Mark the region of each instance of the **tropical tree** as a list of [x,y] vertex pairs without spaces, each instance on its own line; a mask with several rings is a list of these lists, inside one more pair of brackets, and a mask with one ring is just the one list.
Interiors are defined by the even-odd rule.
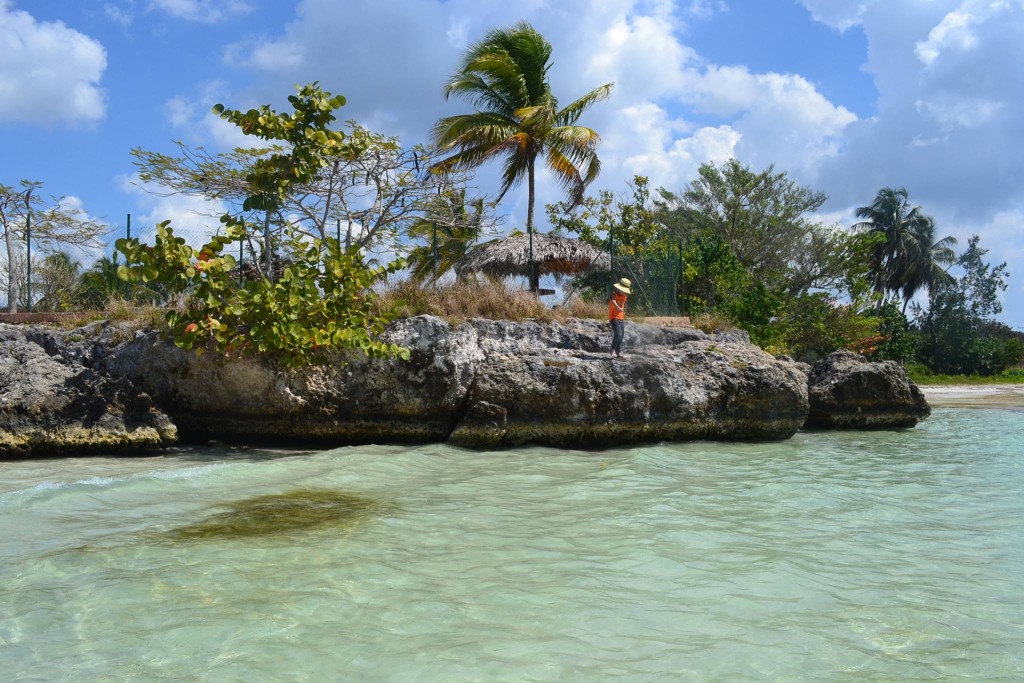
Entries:
[[[329,152],[322,167],[301,183],[290,183],[276,210],[250,210],[246,219],[264,225],[261,246],[264,258],[254,264],[262,271],[272,272],[269,262],[288,228],[318,239],[334,237],[346,245],[377,252],[401,251],[408,243],[410,229],[420,221],[439,195],[472,181],[468,174],[442,174],[429,171],[435,160],[433,151],[421,146],[404,148],[398,139],[377,134],[350,120],[346,125],[346,148]],[[239,149],[215,154],[177,141],[178,153],[168,154],[135,148],[131,153],[143,188],[160,196],[183,194],[209,199],[212,219],[224,206],[238,215],[244,202],[254,191],[248,178],[259,162],[287,151],[280,143]],[[257,245],[249,244],[248,251],[257,252]]]
[[759,173],[731,158],[719,166],[709,162],[700,166],[697,177],[679,194],[662,190],[658,203],[659,219],[687,240],[703,233],[711,233],[721,240],[754,279],[770,288],[795,294],[821,285],[822,281],[835,278],[844,265],[843,260],[823,259],[807,262],[806,254],[833,254],[842,250],[834,233],[822,227],[810,217],[828,199],[824,193],[799,185],[782,172],[775,172],[773,165]]
[[54,312],[72,310],[78,303],[79,294],[81,290],[81,264],[65,252],[60,251],[46,255],[37,268],[38,277],[36,281],[39,287],[40,299],[34,304],[37,310]]
[[936,242],[934,220],[923,213],[920,206],[911,206],[906,188],[884,188],[879,190],[872,205],[857,208],[856,215],[864,220],[854,225],[854,229],[882,235],[885,239],[879,242],[870,256],[869,273],[875,291],[884,297],[889,293],[902,297],[905,311],[908,301],[920,290],[926,288],[933,294],[940,285],[950,282],[950,278],[942,266],[950,266],[956,259],[951,247],[957,243],[954,237],[947,237]]
[[119,276],[130,282],[158,283],[172,294],[190,294],[187,306],[169,311],[166,318],[179,346],[201,352],[211,346],[222,352],[267,355],[290,367],[325,361],[327,352],[358,348],[370,356],[398,356],[409,359],[409,351],[378,338],[395,313],[375,310],[373,286],[406,265],[402,259],[381,267],[369,267],[356,248],[345,249],[335,237],[311,238],[295,230],[287,231],[285,246],[292,259],[278,278],[264,277],[239,283],[236,276],[238,264],[226,247],[260,229],[246,218],[252,211],[278,214],[295,188],[311,183],[334,158],[358,152],[359,140],[348,140],[343,132],[329,127],[345,98],[325,91],[315,82],[298,88],[298,94],[288,97],[294,111],[278,113],[266,105],[248,111],[232,110],[218,103],[213,111],[248,133],[280,146],[281,151],[256,159],[245,179],[250,192],[237,213],[225,213],[220,219],[226,229],[197,251],[173,233],[168,220],[157,225],[155,245],[142,244],[137,238],[116,240],[116,247],[126,258],[126,265],[119,268]]
[[966,250],[956,260],[956,265],[965,273],[959,279],[951,277],[930,292],[928,309],[923,309],[915,304],[916,322],[921,334],[920,358],[934,371],[946,374],[994,374],[1021,361],[1021,341],[993,318],[1003,310],[998,295],[1007,289],[1008,270],[1005,262],[995,266],[984,260],[988,250],[980,247],[980,238],[974,234],[970,239]]
[[958,241],[950,235],[936,242],[934,222],[928,220],[915,226],[912,238],[909,244],[910,252],[906,261],[906,268],[900,279],[902,281],[901,292],[903,299],[902,310],[905,314],[908,303],[919,290],[926,290],[931,296],[941,287],[953,283],[955,278],[945,269],[958,260],[952,248]]
[[486,220],[485,203],[483,198],[477,198],[466,202],[466,189],[452,189],[435,198],[423,217],[409,229],[409,237],[425,240],[427,244],[414,247],[407,256],[408,266],[413,278],[418,281],[436,281],[452,269],[454,265],[482,235]]
[[42,186],[41,182],[22,180],[19,188],[0,184],[0,230],[3,234],[6,275],[6,281],[0,288],[6,290],[9,313],[16,313],[19,300],[27,302],[27,295],[22,296],[21,285],[28,285],[26,267],[29,262],[22,252],[30,238],[34,251],[37,247],[40,252],[58,251],[62,246],[99,247],[102,236],[110,230],[105,224],[89,217],[80,209],[63,197],[41,197],[38,192]]
[[[536,161],[541,156],[574,204],[582,199],[586,188],[598,175],[601,163],[595,151],[600,139],[595,130],[576,124],[581,115],[594,104],[610,96],[613,84],[609,83],[593,89],[562,109],[551,90],[548,75],[552,45],[528,23],[521,22],[508,29],[495,29],[466,50],[458,69],[444,86],[445,98],[455,96],[471,102],[475,109],[473,113],[441,118],[434,127],[433,139],[443,153],[455,152],[435,165],[444,172],[475,168],[494,158],[504,157],[499,202],[508,190],[525,179],[528,186],[527,234],[533,235],[534,227]],[[531,289],[538,290],[537,276],[535,271],[530,278]]]

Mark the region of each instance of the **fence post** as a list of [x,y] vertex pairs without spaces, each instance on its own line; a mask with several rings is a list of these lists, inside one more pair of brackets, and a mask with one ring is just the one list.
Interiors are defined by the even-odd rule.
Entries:
[[683,251],[683,241],[681,237],[678,244],[678,291],[677,295],[680,311],[680,315],[687,315],[688,313],[685,303],[685,277]]
[[239,279],[239,286],[241,289],[244,285],[243,263],[244,255],[244,248],[245,238],[243,234],[239,241],[239,257],[238,261]]
[[[126,239],[129,240],[131,239],[131,216],[130,212],[126,214]],[[131,298],[131,283],[127,281],[125,283],[125,295],[130,302]]]
[[438,263],[439,257],[437,239],[437,226],[435,221],[432,225],[433,234],[432,239],[432,248],[431,252],[433,264],[433,276],[435,284],[438,276]]
[[607,288],[607,296],[610,297],[612,292],[612,287],[615,281],[614,258],[614,223],[609,224],[609,250],[610,276]]
[[[29,199],[31,191],[26,194],[26,234],[27,256],[27,301],[26,308],[28,312],[32,313],[32,283],[31,268],[32,264],[31,247],[31,213]],[[10,259],[13,271],[13,259]]]

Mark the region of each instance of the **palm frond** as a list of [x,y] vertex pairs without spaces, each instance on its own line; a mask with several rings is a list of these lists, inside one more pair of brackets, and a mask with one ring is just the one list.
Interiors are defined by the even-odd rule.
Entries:
[[568,105],[557,114],[556,119],[557,124],[561,126],[567,126],[575,124],[584,111],[588,109],[594,104],[610,97],[614,84],[608,83],[592,90]]

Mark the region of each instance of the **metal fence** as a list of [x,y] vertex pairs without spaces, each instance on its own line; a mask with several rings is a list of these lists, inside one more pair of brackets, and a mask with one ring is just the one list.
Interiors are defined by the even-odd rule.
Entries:
[[[0,252],[0,310],[10,310],[11,291],[13,286],[16,311],[57,312],[101,308],[112,298],[156,304],[166,303],[166,296],[156,288],[127,283],[117,278],[117,269],[124,261],[113,245],[119,237],[135,237],[144,243],[155,244],[156,229],[155,225],[133,226],[130,213],[122,225],[113,227],[94,244],[82,245],[56,240],[33,239],[30,231],[25,240],[15,240],[13,253]],[[623,276],[633,281],[632,310],[645,315],[676,316],[682,313],[683,258],[681,244],[666,246],[658,253],[641,258],[625,253],[612,242],[609,247],[612,267],[610,272],[585,277],[579,284],[593,291],[605,290],[610,294],[612,284]],[[239,279],[263,272],[261,267],[266,261],[266,247],[261,236],[238,244]],[[174,233],[192,247],[201,248],[216,231],[206,226],[192,227],[175,225]],[[425,247],[437,273],[437,262],[440,258],[436,233]],[[340,243],[348,234],[338,222],[336,234]]]
[[628,278],[632,283],[631,310],[642,315],[665,316],[678,316],[685,312],[680,303],[683,299],[683,253],[681,244],[676,243],[665,247],[653,254],[648,254],[641,257],[624,253],[613,244],[609,249],[611,260],[611,270],[607,277],[607,294],[611,294],[611,286],[622,277]]
[[[13,297],[15,310],[31,312],[59,312],[101,307],[112,298],[164,304],[159,290],[141,285],[130,285],[117,277],[117,268],[125,261],[114,248],[114,241],[121,237],[134,237],[153,245],[156,235],[156,227],[133,228],[130,213],[122,225],[112,227],[95,241],[87,244],[77,244],[72,241],[34,236],[29,228],[24,239],[14,239],[11,254],[5,247],[0,252],[0,309],[8,312]],[[176,227],[175,235],[184,239],[191,246],[198,248],[207,242],[214,232],[207,227]],[[252,261],[252,254],[246,256],[244,248],[239,248],[239,262]]]

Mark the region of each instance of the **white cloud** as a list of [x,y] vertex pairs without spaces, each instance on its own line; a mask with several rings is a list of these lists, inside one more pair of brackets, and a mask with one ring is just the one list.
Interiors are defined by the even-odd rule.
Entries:
[[844,31],[859,23],[869,6],[873,5],[876,0],[801,0],[803,5],[809,10],[815,20],[839,30]]
[[0,0],[0,44],[2,51],[0,62],[0,123],[13,122],[40,124],[91,122],[105,117],[104,94],[99,82],[106,67],[106,53],[101,43],[59,22],[39,22],[27,12],[12,10],[10,0]]
[[989,124],[1005,107],[1006,103],[984,99],[960,98],[953,96],[948,93],[938,93],[930,101],[918,100],[914,103],[918,111],[923,116],[939,123],[944,130],[955,127],[964,128],[974,128]]
[[233,16],[244,14],[252,11],[253,7],[251,3],[245,0],[151,0],[150,6],[155,9],[161,10],[173,16],[184,20],[205,23],[216,23]]
[[104,6],[104,12],[107,17],[124,28],[128,28],[134,22],[134,4],[132,0],[129,0],[129,2],[120,6],[113,3],[106,3]]
[[289,72],[301,67],[305,59],[305,49],[302,44],[288,41],[280,41],[250,40],[229,45],[224,54],[224,61],[231,66],[252,68],[264,72]]
[[[198,93],[193,96],[179,95],[164,103],[164,110],[168,121],[175,130],[183,134],[188,144],[208,146],[214,151],[226,151],[241,147],[254,147],[265,146],[265,142],[253,136],[245,135],[239,127],[229,122],[212,112],[213,106],[219,102],[231,103],[231,94],[224,83],[220,81],[213,81],[198,87]],[[237,108],[245,105],[231,105]]]
[[941,22],[930,31],[927,40],[916,43],[914,52],[925,66],[932,64],[945,49],[969,50],[977,44],[978,38],[971,30],[971,26],[977,21],[976,17],[969,12],[958,10],[946,15]]
[[195,104],[187,99],[179,96],[171,99],[165,105],[165,110],[168,120],[174,128],[182,128],[189,124],[195,116]]
[[1020,152],[1024,131],[1024,75],[1018,65],[1024,61],[1024,6],[1019,2],[983,0],[935,0],[929,3],[899,2],[869,5],[859,19],[868,41],[868,69],[879,90],[878,111],[872,118],[852,123],[844,134],[845,152],[823,161],[818,177],[837,203],[867,203],[881,187],[907,185],[916,203],[956,224],[982,224],[998,213],[1024,206],[1024,156]]
[[446,36],[449,45],[457,50],[461,50],[468,46],[469,40],[468,36],[469,22],[468,18],[464,17],[454,18],[450,20]]

